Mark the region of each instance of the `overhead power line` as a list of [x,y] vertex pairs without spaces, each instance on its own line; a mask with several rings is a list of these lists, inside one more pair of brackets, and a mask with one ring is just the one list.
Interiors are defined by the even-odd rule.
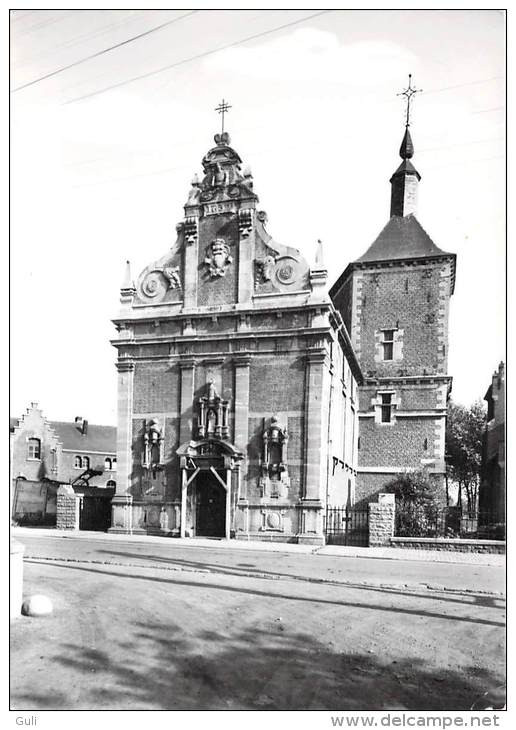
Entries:
[[11,93],[24,89],[42,81],[55,76],[71,68],[75,67],[130,43],[173,24],[182,19],[195,14],[198,10],[193,10],[146,31],[107,48],[97,52],[56,70],[13,89]]
[[66,104],[74,103],[89,98],[105,93],[109,91],[163,72],[168,70],[241,44],[298,24],[327,13],[332,12],[332,10],[323,10],[302,18],[250,36],[192,56],[143,74],[125,80],[93,92],[69,100]]

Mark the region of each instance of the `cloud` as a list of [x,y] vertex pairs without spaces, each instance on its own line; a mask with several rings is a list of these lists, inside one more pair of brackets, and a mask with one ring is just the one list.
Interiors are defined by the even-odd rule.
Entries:
[[219,72],[223,71],[255,78],[288,81],[315,81],[344,82],[351,86],[358,86],[373,81],[375,86],[382,83],[387,79],[405,77],[408,68],[412,68],[417,61],[413,53],[395,43],[385,40],[363,41],[342,45],[334,33],[310,28],[304,28],[259,45],[230,48],[215,55],[205,62],[205,71]]

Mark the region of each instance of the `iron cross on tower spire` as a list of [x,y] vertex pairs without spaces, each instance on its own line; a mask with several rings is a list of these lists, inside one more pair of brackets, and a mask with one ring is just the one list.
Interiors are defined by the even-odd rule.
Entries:
[[406,127],[410,126],[410,106],[412,97],[417,93],[421,92],[423,90],[414,88],[411,86],[411,82],[412,74],[408,75],[409,80],[408,87],[397,95],[406,97],[406,122],[405,120]]
[[224,117],[225,113],[227,113],[232,106],[227,103],[223,98],[222,101],[215,109],[218,113],[222,115],[222,122],[221,131],[223,134],[224,130]]

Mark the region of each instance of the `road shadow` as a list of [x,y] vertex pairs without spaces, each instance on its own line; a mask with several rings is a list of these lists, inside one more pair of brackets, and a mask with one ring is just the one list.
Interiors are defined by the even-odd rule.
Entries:
[[[477,697],[489,688],[500,684],[501,679],[485,670],[472,667],[440,670],[422,661],[406,660],[388,663],[378,656],[337,652],[308,634],[284,631],[280,622],[269,622],[262,626],[254,626],[230,637],[213,631],[200,631],[195,638],[186,638],[181,627],[174,623],[135,623],[133,640],[103,651],[87,649],[75,643],[63,643],[53,659],[76,676],[77,672],[83,680],[81,705],[72,709],[249,710],[324,710],[333,711],[414,710],[468,710]],[[96,687],[90,689],[88,679],[95,670]],[[31,707],[31,695],[29,691],[24,695],[27,707]],[[66,703],[56,704],[55,709],[65,709]]]

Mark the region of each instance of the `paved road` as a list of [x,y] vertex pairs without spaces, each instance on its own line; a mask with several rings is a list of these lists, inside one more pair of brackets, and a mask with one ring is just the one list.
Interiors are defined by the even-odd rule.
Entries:
[[122,536],[68,539],[25,533],[24,594],[44,593],[54,604],[54,614],[45,618],[18,617],[12,624],[11,667],[12,708],[25,711],[41,709],[296,710],[468,710],[479,695],[500,685],[504,678],[505,601],[499,592],[503,587],[503,570],[470,565],[335,557],[293,551],[282,553],[257,550],[188,546],[177,541],[135,542]]
[[294,579],[357,584],[443,588],[450,590],[496,593],[503,593],[505,589],[505,567],[407,560],[388,560],[373,558],[340,557],[292,551],[292,545],[289,552],[273,552],[261,550],[221,548],[215,540],[208,547],[190,546],[175,540],[163,540],[139,542],[119,536],[85,538],[38,536],[36,532],[25,531],[16,536],[26,547],[25,557],[68,560],[137,567],[141,566],[170,570],[190,571],[275,579]]

